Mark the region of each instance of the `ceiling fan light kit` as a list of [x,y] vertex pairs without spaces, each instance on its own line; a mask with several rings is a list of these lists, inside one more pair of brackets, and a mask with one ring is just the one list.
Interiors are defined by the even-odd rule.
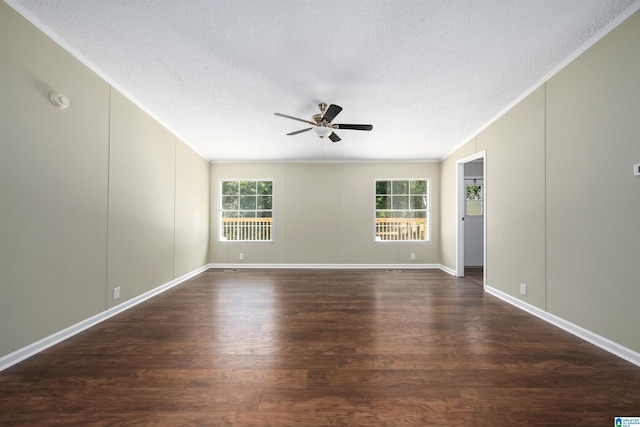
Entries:
[[329,105],[325,103],[321,103],[317,105],[321,113],[313,115],[311,121],[279,113],[274,113],[275,115],[309,124],[314,127],[311,127],[288,133],[289,136],[296,135],[311,130],[312,134],[321,138],[328,137],[334,142],[342,140],[334,131],[334,129],[361,130],[371,131],[374,127],[369,124],[332,124],[333,119],[342,111],[342,107],[334,104]]
[[328,137],[333,131],[333,129],[329,127],[323,126],[317,126],[319,127],[312,128],[312,133],[316,136],[323,138],[321,137]]

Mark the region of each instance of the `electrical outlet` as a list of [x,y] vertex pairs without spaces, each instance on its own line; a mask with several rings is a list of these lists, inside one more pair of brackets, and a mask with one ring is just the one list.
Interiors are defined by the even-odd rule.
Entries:
[[520,294],[525,295],[527,295],[527,285],[521,283],[520,286]]
[[635,164],[634,167],[634,175],[636,176],[640,176],[640,164]]
[[413,260],[417,259],[416,258],[416,254],[415,253],[411,253],[410,255],[410,259]]
[[120,287],[115,287],[113,290],[113,300],[116,300],[120,298]]
[[245,259],[244,254],[245,253],[239,253],[239,260],[243,260]]

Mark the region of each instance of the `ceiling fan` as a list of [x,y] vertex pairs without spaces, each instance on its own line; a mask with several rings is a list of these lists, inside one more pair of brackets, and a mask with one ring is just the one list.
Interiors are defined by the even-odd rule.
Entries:
[[303,129],[286,134],[289,135],[296,135],[311,130],[313,134],[321,138],[328,137],[334,142],[342,140],[334,131],[334,129],[361,130],[370,131],[374,127],[369,124],[332,124],[333,119],[342,111],[342,107],[334,104],[328,105],[324,103],[317,104],[321,113],[313,115],[311,121],[294,117],[280,113],[273,113],[277,116],[291,119],[306,123],[313,126],[308,128]]

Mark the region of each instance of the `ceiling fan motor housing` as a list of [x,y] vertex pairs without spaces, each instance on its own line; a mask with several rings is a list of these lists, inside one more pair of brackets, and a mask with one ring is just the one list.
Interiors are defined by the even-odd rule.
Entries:
[[311,131],[316,136],[321,138],[328,137],[334,142],[338,142],[342,139],[332,131],[335,129],[362,130],[370,131],[373,127],[372,125],[350,124],[332,124],[333,119],[342,111],[342,107],[334,104],[329,105],[321,102],[318,106],[320,113],[313,115],[311,121],[280,113],[274,113],[275,115],[286,118],[306,123],[315,127],[303,129],[286,134],[289,135],[296,135],[304,132]]

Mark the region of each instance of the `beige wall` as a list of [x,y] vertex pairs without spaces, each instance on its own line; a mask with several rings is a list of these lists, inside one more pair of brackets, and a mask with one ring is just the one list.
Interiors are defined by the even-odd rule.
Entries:
[[633,165],[640,162],[640,11],[629,19],[547,82],[547,285],[549,311],[636,351],[640,351],[640,279],[638,275],[640,258],[640,177],[632,176]]
[[[640,161],[640,54],[640,11],[632,16],[477,136],[475,148],[470,142],[442,161],[442,259],[445,266],[455,269],[455,162],[474,151],[486,150],[487,196],[487,285],[635,351],[640,351],[639,316],[640,287],[637,276],[637,265],[640,258],[640,179],[632,175],[632,166]],[[519,282],[528,284],[528,296],[523,296],[518,293]]]
[[188,147],[178,140],[176,144],[175,213],[174,277],[176,278],[193,271],[209,263],[209,238],[210,170],[209,163]]
[[[244,253],[244,263],[305,264],[439,264],[440,233],[439,210],[440,171],[438,163],[387,163],[381,164],[359,163],[274,163],[270,164],[211,164],[211,207],[211,263],[240,263],[239,254]],[[431,178],[431,202],[434,207],[431,220],[432,234],[430,243],[375,243],[373,234],[374,224],[374,182],[375,178]],[[217,225],[219,179],[272,178],[274,182],[274,241],[261,243],[218,242]],[[409,259],[411,252],[416,254],[416,260]]]
[[[121,300],[126,300],[173,280],[174,220],[175,137],[118,92],[113,89],[111,101],[111,129],[109,191],[109,216],[108,295],[112,295],[112,288],[121,287]],[[109,298],[110,305],[120,303]]]
[[[487,152],[487,198],[487,233],[486,280],[489,285],[506,293],[520,298],[541,309],[545,309],[545,198],[544,101],[544,87],[537,90],[479,134],[477,138],[477,150]],[[527,285],[527,296],[519,295],[520,283]]]
[[[111,103],[110,160],[109,178],[108,273],[108,305],[113,306],[171,281],[208,263],[209,163],[182,143],[176,137],[118,92],[112,89]],[[112,296],[114,287],[120,287],[121,299],[113,301]]]
[[[0,2],[0,87],[7,101],[0,106],[0,358],[103,311],[110,307],[207,264],[208,258],[209,164],[128,101],[4,3]],[[64,110],[55,109],[47,98],[53,89],[70,97],[70,107]],[[121,286],[122,298],[114,302],[110,296],[113,286]]]
[[456,161],[477,153],[476,137],[473,137],[451,155],[447,157],[440,163],[441,167],[441,188],[442,188],[440,201],[441,225],[440,231],[441,237],[441,245],[440,249],[441,264],[451,271],[456,271],[457,219],[458,215],[456,210],[457,206],[456,200],[457,188],[457,170]]
[[[0,3],[0,89],[3,95],[0,116],[0,356],[8,353],[92,315],[104,308],[106,273],[109,104],[109,86],[67,54],[57,45],[22,19],[4,3]],[[58,110],[49,103],[48,95],[51,90],[61,91],[71,99],[71,106],[65,110]]]

